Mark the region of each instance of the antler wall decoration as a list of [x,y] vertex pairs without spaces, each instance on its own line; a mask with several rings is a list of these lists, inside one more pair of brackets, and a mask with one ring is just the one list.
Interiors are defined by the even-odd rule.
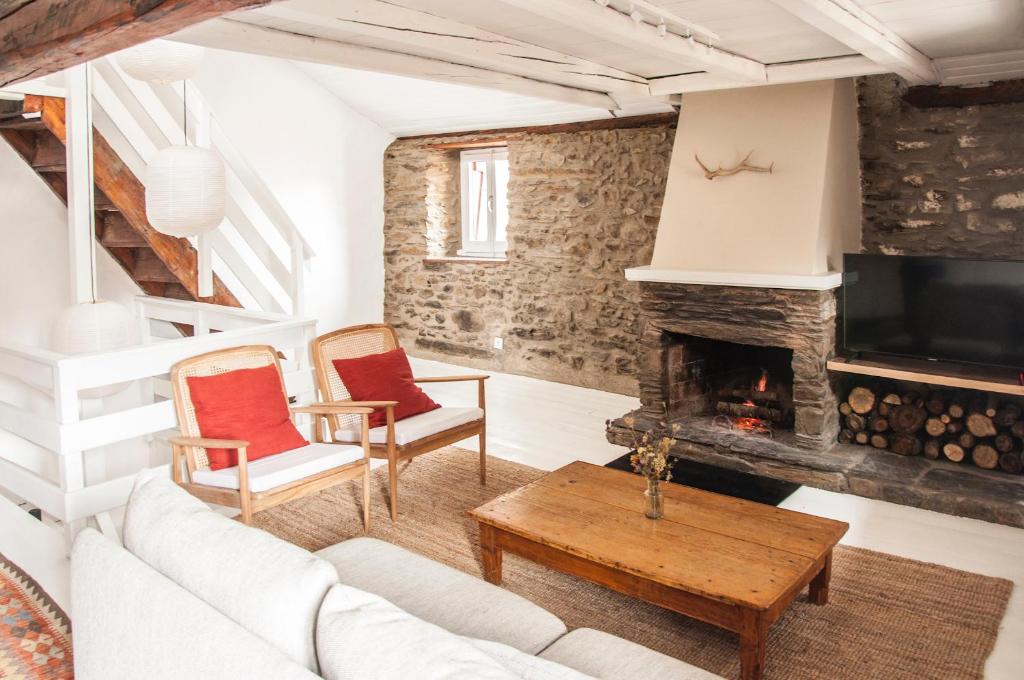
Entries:
[[711,170],[702,162],[696,153],[694,158],[703,171],[706,179],[711,180],[717,177],[734,175],[744,171],[766,173],[773,173],[774,162],[767,167],[753,165],[748,162],[754,152],[750,151],[743,159],[740,163],[730,168],[724,168],[720,166],[716,170]]

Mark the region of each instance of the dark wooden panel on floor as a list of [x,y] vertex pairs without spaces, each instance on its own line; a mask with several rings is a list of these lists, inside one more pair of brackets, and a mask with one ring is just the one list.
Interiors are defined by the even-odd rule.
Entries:
[[[707,491],[774,506],[778,505],[798,489],[802,485],[727,469],[676,457],[673,469],[673,482]],[[608,463],[605,467],[631,472],[630,453]]]

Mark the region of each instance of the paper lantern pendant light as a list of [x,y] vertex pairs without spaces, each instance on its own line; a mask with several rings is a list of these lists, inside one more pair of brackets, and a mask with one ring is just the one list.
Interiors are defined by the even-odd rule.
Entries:
[[197,73],[206,52],[203,47],[173,41],[157,39],[133,47],[119,53],[116,58],[118,64],[130,77],[146,82],[158,84],[166,84],[189,79]]
[[[114,302],[100,300],[73,305],[63,310],[54,323],[51,330],[51,347],[59,354],[75,355],[107,351],[133,345],[135,336],[136,321],[125,307]],[[81,390],[81,396],[87,398],[100,398],[112,395],[126,388],[132,382],[126,382]]]
[[158,152],[148,166],[145,196],[147,218],[155,230],[168,235],[180,237],[202,234],[217,228],[225,217],[225,167],[219,155],[208,149],[185,146],[170,146]]

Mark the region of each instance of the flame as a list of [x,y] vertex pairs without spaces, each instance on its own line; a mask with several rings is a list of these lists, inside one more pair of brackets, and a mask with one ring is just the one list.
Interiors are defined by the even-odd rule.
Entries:
[[732,419],[733,428],[765,434],[770,434],[772,430],[770,424],[766,421],[758,418],[746,417],[738,417]]
[[760,377],[758,381],[755,386],[755,392],[762,392],[766,391],[767,386],[768,382],[768,372],[766,369],[762,369]]

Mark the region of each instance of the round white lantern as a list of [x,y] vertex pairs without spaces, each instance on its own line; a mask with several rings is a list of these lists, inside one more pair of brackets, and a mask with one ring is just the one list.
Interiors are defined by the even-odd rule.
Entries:
[[203,47],[167,40],[158,39],[132,47],[117,54],[117,64],[130,76],[145,82],[161,84],[173,83],[191,78],[197,73],[206,52]]
[[147,219],[158,232],[177,237],[183,237],[201,234],[217,228],[225,217],[225,167],[219,155],[210,150],[198,147],[170,146],[158,152],[148,166],[145,197]]
[[[107,301],[97,301],[74,305],[64,310],[54,322],[51,332],[51,346],[54,351],[62,354],[75,355],[106,351],[133,345],[135,337],[136,321],[126,308],[116,303]],[[126,382],[81,390],[81,396],[87,398],[100,398],[114,394],[126,388],[132,382]]]

